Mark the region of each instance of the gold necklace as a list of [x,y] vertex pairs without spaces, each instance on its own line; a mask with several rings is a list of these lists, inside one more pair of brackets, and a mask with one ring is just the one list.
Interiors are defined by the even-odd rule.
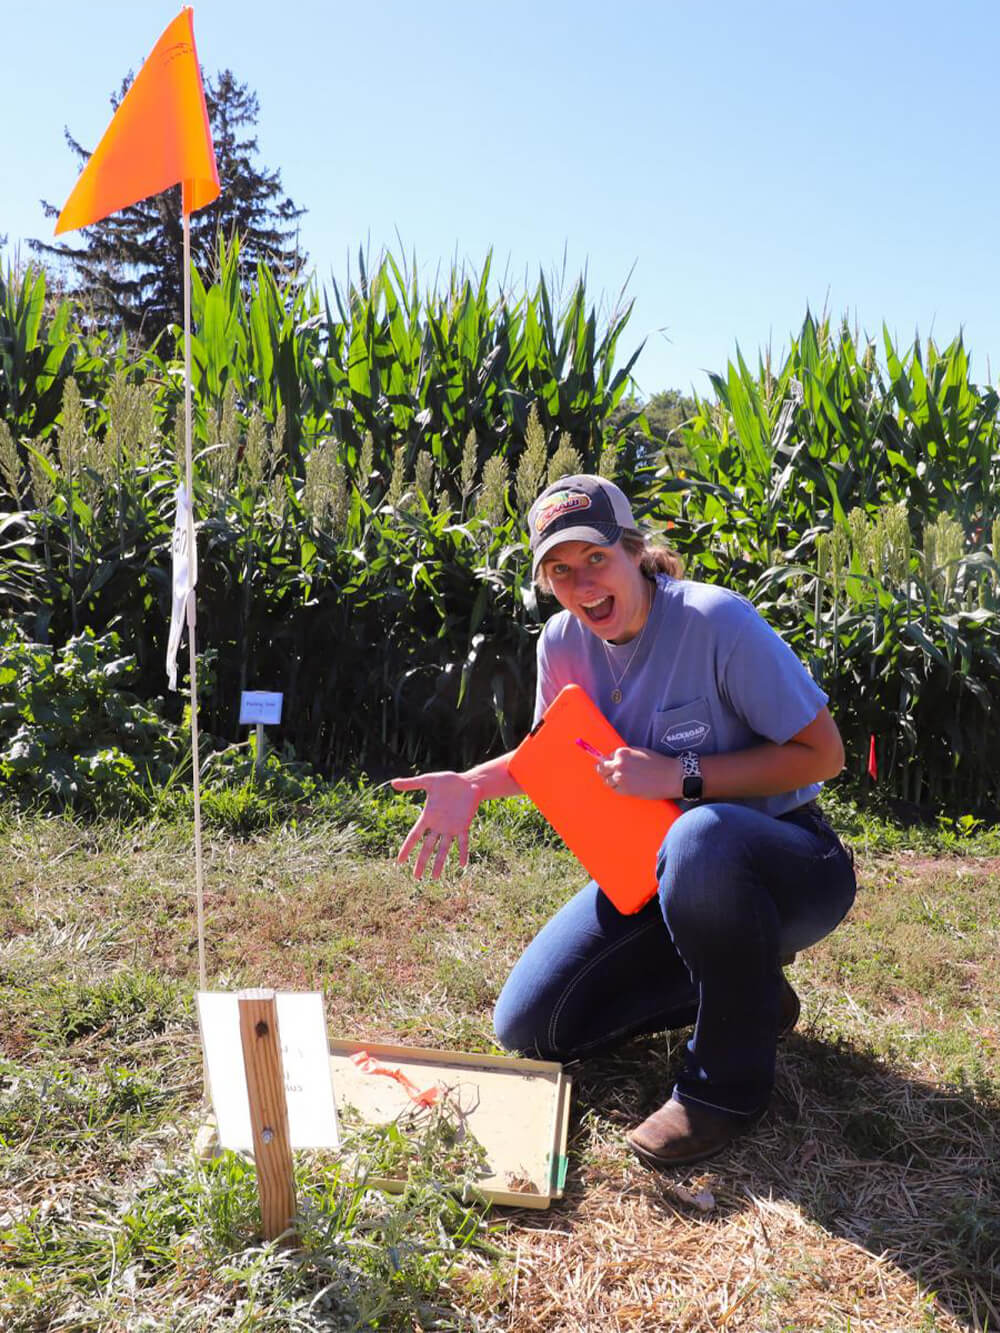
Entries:
[[614,704],[622,703],[623,695],[621,685],[638,652],[652,613],[652,604],[655,593],[655,588],[649,598],[649,603],[646,617],[633,649],[620,676],[616,673],[613,659],[607,642],[602,640],[614,686],[611,695],[611,699]]

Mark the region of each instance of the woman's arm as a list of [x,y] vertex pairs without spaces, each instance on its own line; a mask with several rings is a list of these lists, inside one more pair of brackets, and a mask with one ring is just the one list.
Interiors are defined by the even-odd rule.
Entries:
[[[702,756],[703,795],[706,800],[774,795],[835,777],[844,767],[844,750],[839,731],[828,709],[824,707],[811,722],[783,744],[765,743],[740,751]],[[622,747],[607,760],[597,764],[597,770],[611,786],[624,794],[654,798],[680,799],[682,792],[681,762],[678,757],[664,755],[656,751]]]
[[433,857],[431,878],[440,878],[453,841],[458,843],[460,865],[464,867],[468,860],[468,831],[481,800],[520,794],[521,789],[506,770],[513,751],[461,773],[445,771],[391,780],[396,791],[424,790],[427,794],[421,815],[408,833],[396,860],[406,863],[414,847],[418,848],[413,870],[419,879]]

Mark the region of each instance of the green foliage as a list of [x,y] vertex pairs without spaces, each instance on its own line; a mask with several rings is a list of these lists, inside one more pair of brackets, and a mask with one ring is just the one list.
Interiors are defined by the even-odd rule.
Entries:
[[[135,673],[134,659],[121,653],[120,636],[113,631],[98,639],[88,630],[58,650],[31,641],[13,624],[0,645],[0,771],[6,794],[22,804],[128,817],[191,818],[192,797],[187,729],[169,723],[123,688]],[[203,731],[200,775],[201,813],[204,824],[243,837],[289,821],[320,819],[340,828],[363,850],[388,853],[396,848],[416,815],[412,800],[384,787],[373,788],[365,778],[327,782],[311,764],[296,759],[289,742],[279,751],[269,747],[259,763],[255,735],[242,744],[221,745]],[[495,811],[491,820],[509,836],[529,842],[552,836],[532,805],[521,803]]]
[[643,405],[643,412],[649,425],[651,437],[667,446],[682,447],[678,432],[694,415],[696,408],[695,400],[677,390],[664,390],[652,395]]
[[[327,784],[305,763],[295,761],[289,754],[281,755],[272,750],[266,753],[262,763],[257,762],[255,736],[247,744],[226,747],[203,756],[200,779],[202,820],[206,826],[224,829],[237,836],[244,836],[310,814],[322,803]],[[168,817],[190,809],[192,798],[190,786],[178,784],[158,802],[158,811]]]
[[616,411],[616,419],[630,424],[629,433],[636,456],[652,463],[662,461],[670,464],[674,471],[690,467],[692,461],[683,443],[683,428],[694,418],[696,411],[696,400],[676,390],[662,390],[643,402],[630,396],[623,398]]
[[[203,729],[221,742],[238,740],[236,704],[245,687],[283,689],[285,719],[278,741],[325,776],[362,769],[378,776],[412,766],[461,766],[514,744],[531,720],[534,642],[546,612],[531,587],[522,509],[545,481],[578,469],[613,475],[637,498],[637,512],[668,532],[694,576],[721,581],[751,597],[827,689],[847,743],[852,778],[860,786],[874,734],[882,788],[912,806],[946,806],[950,815],[993,816],[1000,800],[994,755],[1000,736],[994,702],[1000,695],[998,393],[972,383],[963,342],[896,349],[808,317],[780,369],[735,358],[707,401],[660,394],[643,408],[626,397],[631,361],[614,368],[627,308],[600,328],[580,282],[556,310],[544,278],[530,292],[490,297],[490,261],[476,275],[455,268],[437,290],[420,293],[415,267],[386,256],[331,294],[281,284],[264,264],[247,285],[237,243],[218,249],[217,283],[194,282],[195,504],[199,533],[199,639],[213,670],[201,689]],[[0,436],[0,483],[9,496],[0,526],[0,561],[6,605],[42,644],[116,626],[137,667],[130,684],[140,698],[160,695],[169,607],[169,561],[182,374],[163,347],[127,368],[120,353],[88,363],[84,380],[66,379],[49,434],[23,435],[23,413]],[[208,800],[208,817],[248,832],[271,817],[259,787],[239,779]],[[127,787],[134,774],[114,756],[95,760],[99,787],[109,762]],[[287,793],[287,807],[310,805],[312,793]],[[167,701],[171,721],[181,722],[180,700]]]
[[[202,688],[204,729],[220,739],[237,739],[236,706],[242,689],[262,683],[285,691],[284,741],[321,771],[396,771],[408,764],[465,763],[519,738],[531,717],[534,641],[542,616],[529,581],[518,493],[570,468],[619,468],[624,485],[634,480],[635,452],[626,441],[628,418],[612,419],[628,383],[629,365],[614,367],[627,309],[600,328],[581,281],[556,310],[544,278],[529,294],[489,296],[490,262],[476,276],[454,269],[441,289],[420,295],[413,271],[387,257],[334,294],[333,307],[314,290],[283,288],[263,264],[248,291],[242,282],[239,244],[219,250],[219,281],[208,288],[195,276],[193,302],[200,643],[213,654],[214,680]],[[176,468],[169,440],[177,435],[182,379],[178,362],[150,352],[128,371],[110,360],[104,390],[88,398],[68,383],[56,451],[41,439],[22,444],[31,465],[11,484],[0,439],[0,478],[9,494],[0,559],[8,608],[24,616],[37,640],[62,643],[85,627],[118,626],[138,668],[134,686],[145,698],[160,694],[169,610],[169,553]]]
[[154,712],[123,688],[134,670],[134,659],[121,653],[120,635],[112,631],[98,638],[89,629],[57,649],[28,640],[16,626],[10,626],[0,642],[0,771],[7,792],[27,802],[35,798],[83,809],[134,812],[148,807],[150,789],[166,779],[176,758],[177,743],[172,729]]
[[20,277],[9,268],[5,277],[0,273],[0,417],[15,434],[42,435],[50,428],[60,409],[64,381],[71,371],[77,351],[78,333],[71,325],[73,310],[69,302],[60,302],[53,315],[46,309],[46,284],[44,272],[30,268]]
[[64,1164],[93,1145],[99,1136],[106,1136],[125,1146],[138,1132],[158,1125],[172,1108],[173,1094],[142,1073],[108,1062],[92,1074],[60,1068],[24,1069],[0,1059],[0,1146],[13,1155],[32,1145],[37,1153],[43,1149],[59,1154]]
[[408,1185],[402,1196],[388,1196],[365,1187],[368,1176],[390,1175],[399,1161],[401,1132],[396,1127],[357,1143],[353,1178],[341,1164],[299,1160],[296,1173],[298,1243],[294,1249],[256,1243],[259,1215],[254,1164],[229,1152],[205,1164],[160,1166],[121,1208],[101,1208],[88,1217],[30,1207],[0,1230],[0,1245],[9,1259],[0,1283],[0,1300],[13,1330],[39,1327],[72,1304],[91,1327],[100,1322],[101,1303],[152,1290],[175,1274],[187,1277],[188,1303],[210,1282],[226,1295],[222,1306],[215,1291],[202,1310],[214,1327],[272,1329],[457,1327],[438,1320],[449,1316],[448,1281],[461,1256],[479,1251],[501,1260],[506,1255],[488,1240],[482,1207],[464,1205],[435,1178],[435,1156],[416,1143],[407,1152]]
[[170,981],[148,972],[125,969],[99,981],[71,983],[60,990],[58,1005],[47,1012],[46,1022],[52,1035],[62,1042],[71,1043],[99,1031],[114,1029],[121,1039],[157,1034],[163,1031],[169,1022],[179,1017],[181,1005],[178,987]]
[[862,797],[849,795],[842,784],[824,792],[823,805],[838,830],[850,844],[866,853],[917,853],[929,857],[960,856],[985,857],[1000,855],[1000,829],[968,814],[953,816],[941,814],[934,820],[900,821],[897,802],[878,788]]
[[455,500],[462,492],[463,454],[470,432],[475,432],[477,473],[491,455],[500,453],[513,469],[525,445],[529,414],[534,407],[546,450],[551,453],[564,431],[590,471],[595,470],[602,449],[622,435],[632,418],[611,419],[628,386],[636,353],[620,368],[614,366],[631,307],[616,312],[601,330],[581,279],[557,311],[544,277],[527,293],[490,295],[491,259],[475,275],[454,267],[440,289],[419,293],[415,260],[408,266],[385,254],[372,271],[360,253],[358,279],[333,289],[333,304],[316,290],[281,286],[269,267],[259,263],[249,292],[242,288],[239,243],[220,246],[215,284],[207,288],[195,274],[193,295],[195,387],[202,415],[221,406],[228,384],[242,403],[256,403],[271,423],[285,410],[285,448],[297,465],[303,448],[332,436],[344,467],[355,473],[369,439],[371,452],[363,481],[378,503],[386,496],[396,450],[402,448],[404,473],[411,478],[420,451],[429,453],[436,475],[435,488]]
[[909,804],[995,814],[1000,800],[995,754],[1000,734],[994,700],[1000,697],[1000,576],[991,524],[1000,491],[1000,434],[997,392],[975,387],[960,337],[942,351],[931,341],[902,353],[883,335],[884,371],[873,344],[808,316],[780,371],[762,362],[754,374],[739,355],[726,376],[713,376],[716,401],[698,400],[695,415],[679,434],[693,462],[684,470],[663,469],[646,494],[694,573],[745,591],[803,659],[827,692],[847,743],[855,781],[860,783],[868,758],[869,736],[876,736],[880,785]]

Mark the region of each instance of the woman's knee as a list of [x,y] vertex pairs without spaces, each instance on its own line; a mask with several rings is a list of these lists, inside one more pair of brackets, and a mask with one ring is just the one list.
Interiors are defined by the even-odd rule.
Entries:
[[661,846],[657,864],[660,905],[669,927],[689,923],[716,928],[732,909],[742,881],[740,872],[746,840],[738,818],[727,819],[726,813],[731,807],[704,805],[685,811],[671,826]]
[[660,847],[657,866],[658,877],[662,877],[663,869],[668,862],[672,864],[692,858],[699,858],[707,852],[719,835],[721,821],[716,807],[709,803],[686,810],[671,824]]
[[494,1009],[493,1022],[497,1041],[504,1049],[537,1058],[549,1058],[551,1053],[547,1048],[548,1042],[549,1016],[538,1004],[534,1003],[517,988],[508,984],[501,992]]

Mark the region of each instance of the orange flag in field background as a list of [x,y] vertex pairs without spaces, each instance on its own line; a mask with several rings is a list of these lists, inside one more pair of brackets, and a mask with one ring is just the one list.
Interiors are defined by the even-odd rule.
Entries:
[[182,186],[183,211],[186,215],[212,202],[221,192],[193,32],[192,10],[187,6],[167,27],[131,85],[58,218],[55,234],[86,226],[180,182]]

